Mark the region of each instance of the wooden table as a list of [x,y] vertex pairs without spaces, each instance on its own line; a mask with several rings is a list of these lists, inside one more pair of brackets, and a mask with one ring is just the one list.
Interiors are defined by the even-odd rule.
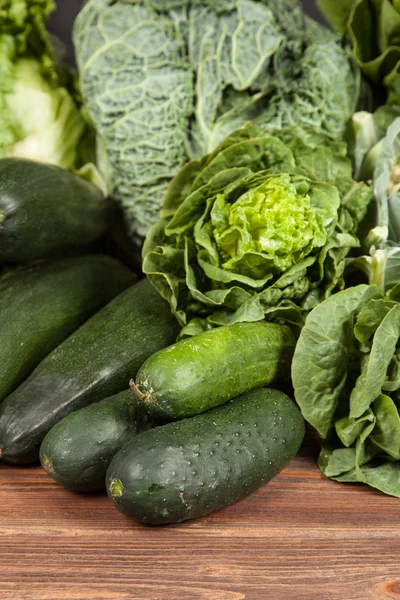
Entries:
[[359,485],[339,484],[328,480],[321,475],[315,463],[318,450],[316,442],[308,436],[298,456],[278,477],[246,499],[207,517],[179,525],[158,527],[144,526],[130,521],[114,509],[105,495],[78,495],[63,489],[52,481],[39,467],[25,468],[0,467],[0,600],[314,600],[400,600],[400,501]]

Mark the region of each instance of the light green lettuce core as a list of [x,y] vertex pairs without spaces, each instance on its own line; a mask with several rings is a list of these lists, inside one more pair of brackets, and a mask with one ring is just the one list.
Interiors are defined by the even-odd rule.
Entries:
[[327,232],[323,224],[321,215],[312,207],[307,185],[295,186],[289,174],[285,173],[268,179],[260,185],[243,193],[233,205],[225,201],[224,194],[218,194],[211,212],[211,220],[215,242],[223,261],[222,268],[238,273],[243,263],[242,258],[246,252],[262,254],[276,270],[282,273],[288,270],[300,260],[309,254],[312,249],[322,247],[327,240]]

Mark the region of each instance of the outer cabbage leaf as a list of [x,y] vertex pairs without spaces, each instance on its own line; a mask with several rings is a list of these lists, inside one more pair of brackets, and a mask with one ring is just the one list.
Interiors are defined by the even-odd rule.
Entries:
[[[150,229],[143,248],[143,270],[170,306],[183,328],[188,325],[183,334],[206,327],[244,321],[267,319],[287,320],[294,325],[301,326],[303,315],[324,298],[343,287],[345,260],[351,248],[358,247],[357,228],[366,211],[372,192],[364,183],[356,184],[351,178],[351,164],[344,158],[342,145],[333,143],[326,136],[318,135],[318,145],[312,134],[296,128],[280,133],[282,139],[259,130],[250,123],[229,135],[213,153],[186,165],[171,183],[165,197],[162,218]],[[326,154],[321,146],[323,139],[326,143]]]
[[169,182],[188,159],[196,159],[212,152],[230,133],[251,120],[264,129],[298,124],[313,126],[339,139],[343,134],[346,122],[354,111],[359,97],[359,79],[339,41],[332,33],[305,17],[297,0],[221,0],[214,2],[203,0],[139,0],[133,3],[125,0],[88,0],[77,18],[74,29],[74,39],[83,97],[98,136],[98,163],[110,191],[123,208],[132,236],[140,240],[159,216],[160,207]]

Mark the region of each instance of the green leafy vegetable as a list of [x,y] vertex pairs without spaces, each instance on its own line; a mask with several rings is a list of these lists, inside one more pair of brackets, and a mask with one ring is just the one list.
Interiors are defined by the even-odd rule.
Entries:
[[358,0],[334,0],[317,0],[317,4],[326,20],[336,32],[343,33],[346,31],[348,22],[353,8],[357,1]]
[[318,0],[318,4],[326,19],[336,31],[347,34],[352,44],[354,57],[360,67],[371,81],[379,85],[383,84],[389,92],[388,103],[399,103],[400,99],[400,4],[398,0],[338,0]]
[[263,129],[282,127],[294,124],[313,127],[341,139],[347,121],[355,109],[359,95],[359,77],[336,36],[304,15],[297,0],[162,0],[116,0],[88,0],[75,22],[74,38],[83,97],[98,136],[98,164],[112,194],[122,206],[132,235],[138,239],[144,237],[150,227],[158,218],[163,196],[171,179],[186,162],[212,152],[225,137],[248,121],[252,121]]
[[78,168],[85,162],[87,157],[81,155],[81,145],[88,133],[88,127],[75,101],[74,79],[69,71],[61,66],[56,50],[56,43],[46,31],[46,22],[55,5],[54,0],[6,0],[0,4],[0,116],[2,125],[0,131],[0,157],[18,156],[50,163],[69,169]]
[[143,248],[143,269],[163,297],[168,300],[186,335],[195,333],[205,328],[242,321],[255,321],[263,319],[283,319],[301,326],[304,311],[308,311],[322,299],[342,287],[345,258],[351,248],[358,246],[357,227],[364,215],[372,192],[365,184],[354,182],[351,177],[351,162],[345,157],[346,145],[331,140],[326,136],[296,127],[280,130],[273,135],[248,124],[230,135],[210,154],[197,161],[189,162],[172,181],[165,196],[161,218],[150,230]]
[[388,297],[383,297],[376,286],[360,285],[342,291],[323,301],[308,316],[297,344],[292,365],[292,378],[297,402],[306,420],[314,426],[323,438],[319,462],[320,469],[326,476],[339,481],[363,482],[388,494],[400,497],[400,417],[399,413],[400,385],[400,303]]
[[373,114],[364,112],[356,113],[353,117],[349,135],[351,140],[351,153],[354,161],[356,178],[373,181],[374,198],[363,227],[365,231],[362,237],[364,250],[368,253],[352,261],[352,265],[365,272],[370,284],[378,285],[382,293],[386,293],[396,286],[400,280],[400,106],[382,106]]

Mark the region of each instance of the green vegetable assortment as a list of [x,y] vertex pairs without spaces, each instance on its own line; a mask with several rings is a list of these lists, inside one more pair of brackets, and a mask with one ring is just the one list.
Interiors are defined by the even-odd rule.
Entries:
[[73,34],[78,73],[62,64],[60,47],[45,27],[55,5],[52,0],[5,0],[0,11],[0,460],[19,466],[40,462],[46,473],[65,488],[82,492],[102,490],[119,511],[144,523],[163,524],[199,518],[247,496],[272,479],[296,456],[305,435],[305,422],[318,433],[321,445],[318,466],[324,475],[339,482],[360,482],[400,499],[400,3],[396,0],[317,1],[333,32],[306,16],[297,0],[87,0],[76,19]]
[[297,0],[219,0],[215,2],[194,0],[141,0],[133,2],[105,0],[89,0],[75,22],[74,39],[83,97],[98,137],[98,163],[112,194],[122,206],[130,232],[136,238],[143,238],[157,218],[168,183],[188,159],[197,159],[213,151],[226,136],[249,120],[253,121],[263,130],[294,124],[314,127],[338,139],[342,137],[346,123],[356,108],[360,94],[360,77],[336,36],[304,15]]

